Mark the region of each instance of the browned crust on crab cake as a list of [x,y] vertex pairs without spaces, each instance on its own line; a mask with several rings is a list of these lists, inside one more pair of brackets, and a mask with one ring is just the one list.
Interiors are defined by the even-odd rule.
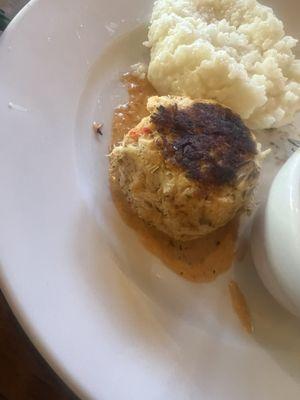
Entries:
[[186,97],[174,96],[153,96],[148,99],[147,108],[150,116],[144,118],[124,136],[123,140],[114,147],[110,155],[110,173],[119,186],[132,210],[148,224],[156,228],[176,240],[191,240],[207,234],[229,222],[238,212],[247,208],[251,200],[260,170],[259,153],[255,137],[238,116],[229,109],[211,100],[193,100]]
[[249,129],[245,125],[239,116],[233,113],[230,109],[213,102],[196,102],[185,108],[179,108],[176,103],[168,106],[160,105],[151,116],[151,121],[155,126],[162,139],[162,147],[164,158],[185,171],[188,177],[197,181],[202,184],[218,186],[225,184],[234,184],[240,168],[257,154],[256,144]]

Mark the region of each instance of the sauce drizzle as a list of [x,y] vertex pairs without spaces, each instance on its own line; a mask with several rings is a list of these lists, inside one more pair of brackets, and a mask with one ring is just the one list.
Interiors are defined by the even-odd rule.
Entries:
[[235,281],[231,280],[228,286],[230,294],[232,304],[233,308],[239,319],[244,329],[250,334],[253,332],[253,326],[251,317],[247,303],[245,297],[241,291],[238,285]]

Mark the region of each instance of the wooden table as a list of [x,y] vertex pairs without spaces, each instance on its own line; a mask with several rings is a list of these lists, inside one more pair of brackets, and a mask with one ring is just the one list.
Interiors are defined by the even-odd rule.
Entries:
[[27,337],[13,315],[2,293],[0,291],[0,400],[79,400],[66,386],[50,368],[36,350]]

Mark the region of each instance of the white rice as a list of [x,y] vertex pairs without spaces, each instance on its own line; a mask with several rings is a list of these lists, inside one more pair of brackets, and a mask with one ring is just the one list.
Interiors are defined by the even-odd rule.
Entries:
[[292,50],[297,42],[294,38],[285,35],[283,24],[274,14],[271,8],[264,6],[253,0],[157,0],[154,5],[147,45],[151,48],[151,60],[148,72],[148,78],[160,95],[181,95],[197,98],[214,99],[229,107],[243,118],[249,127],[258,129],[278,127],[291,122],[295,114],[300,108],[300,60],[296,60]]

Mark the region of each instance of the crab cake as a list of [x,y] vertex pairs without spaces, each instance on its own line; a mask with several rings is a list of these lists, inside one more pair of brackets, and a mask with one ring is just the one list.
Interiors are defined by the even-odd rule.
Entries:
[[146,222],[176,240],[191,240],[207,234],[224,225],[232,219],[238,211],[247,207],[259,176],[259,154],[256,141],[252,133],[244,124],[239,116],[233,113],[230,109],[212,101],[194,100],[185,97],[167,96],[153,96],[148,101],[147,108],[150,115],[142,119],[140,123],[126,134],[121,142],[114,147],[110,155],[110,174],[117,183],[134,211]]

